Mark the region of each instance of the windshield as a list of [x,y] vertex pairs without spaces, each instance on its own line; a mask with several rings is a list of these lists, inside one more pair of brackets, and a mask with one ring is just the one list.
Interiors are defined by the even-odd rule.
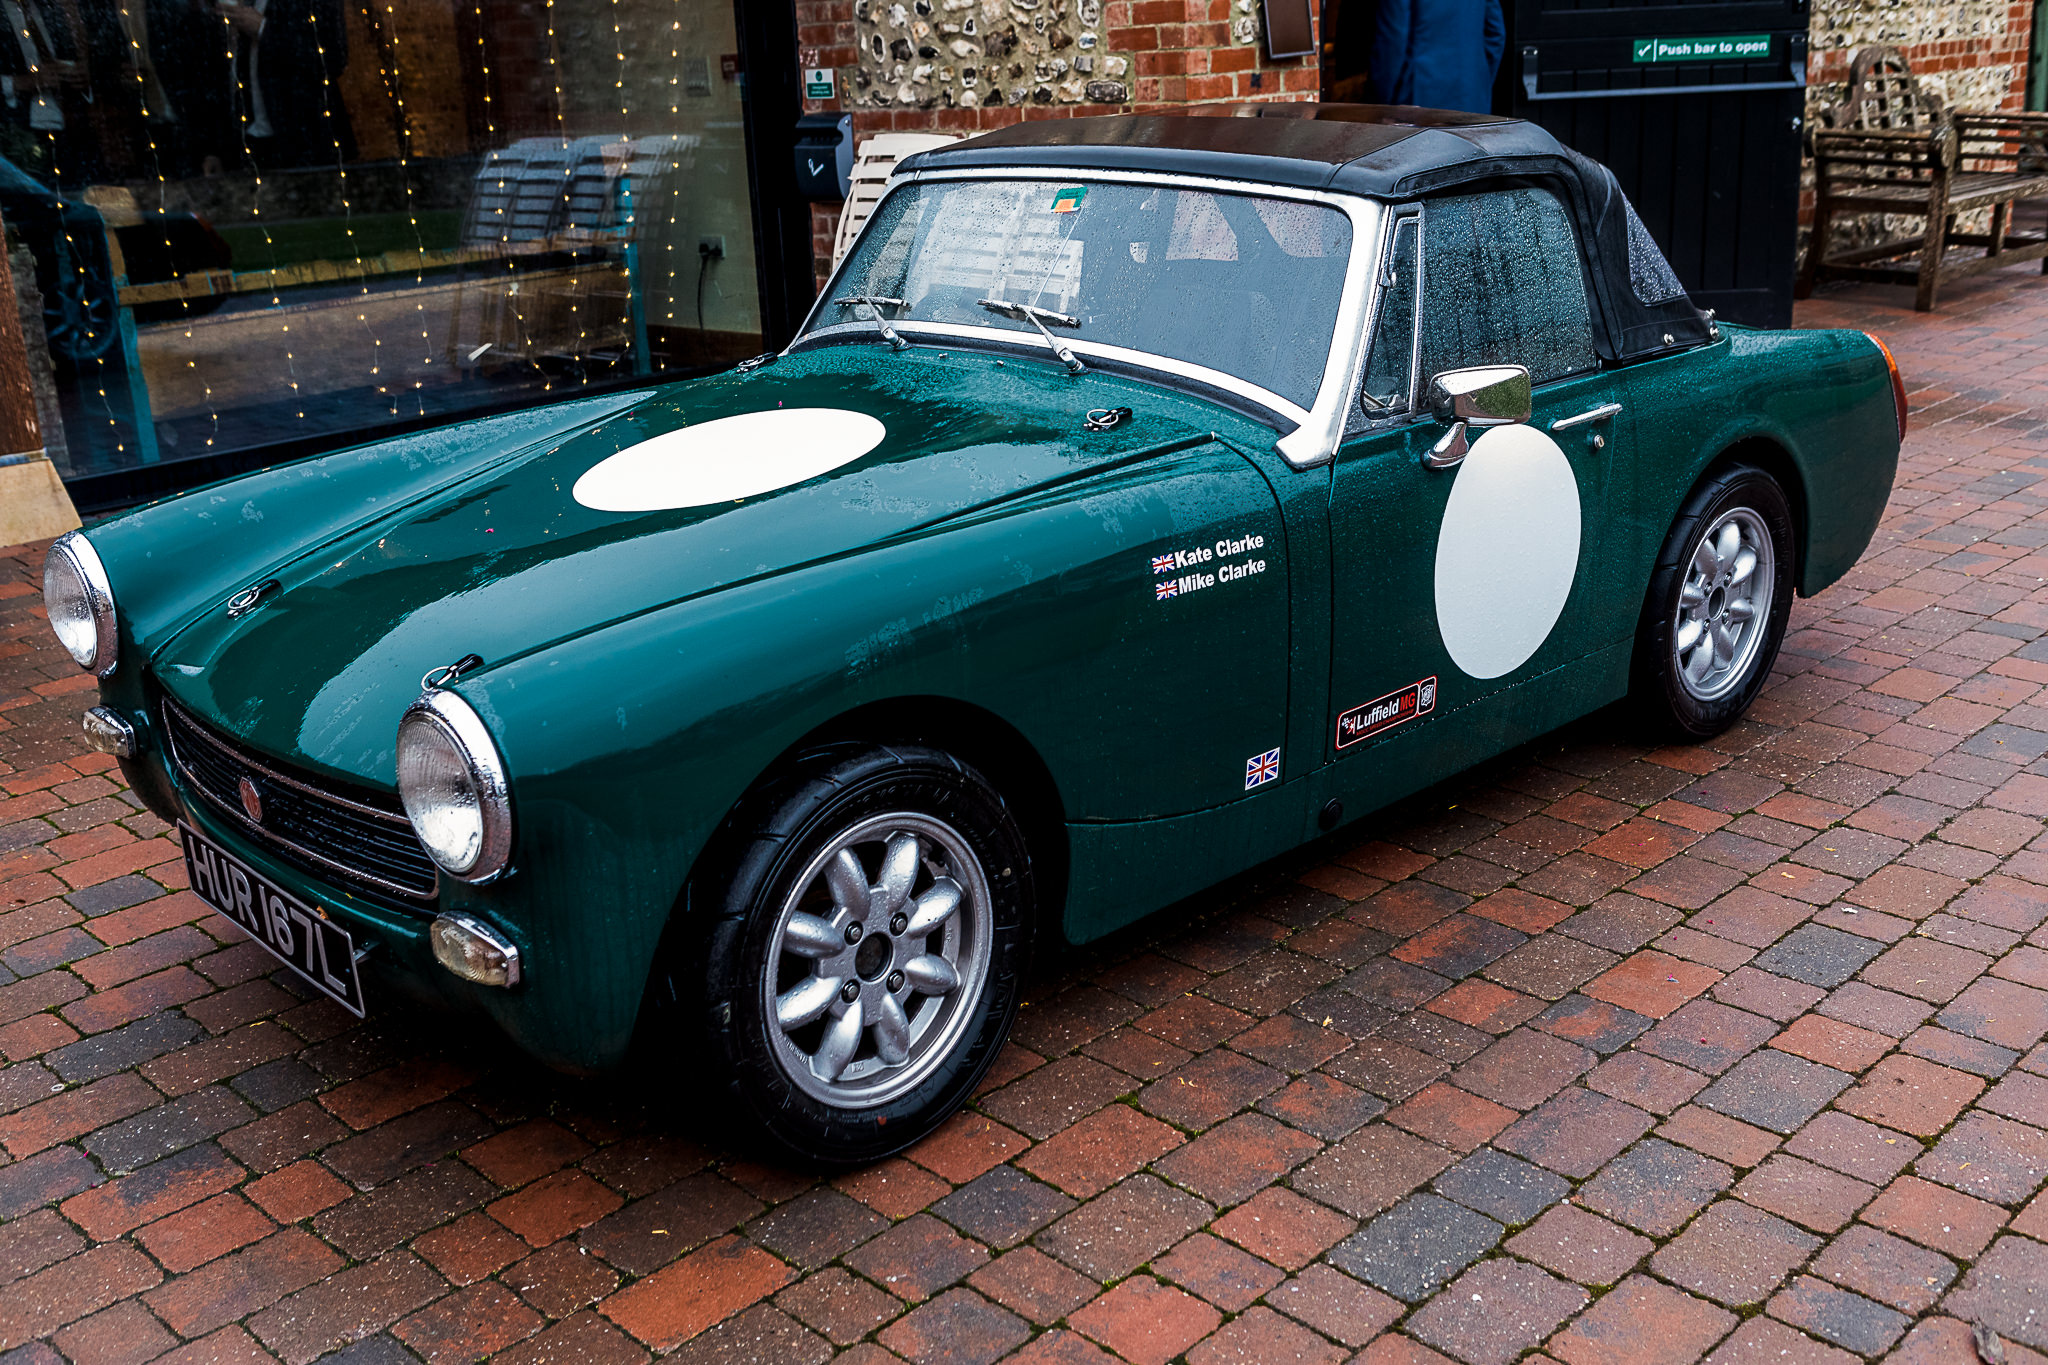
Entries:
[[1026,334],[1041,345],[1041,326],[1086,357],[1088,343],[1127,348],[1203,366],[1261,387],[1305,409],[1313,406],[1331,344],[1351,245],[1351,224],[1345,213],[1325,204],[1261,196],[1084,180],[976,181],[914,183],[890,194],[869,224],[810,330],[845,327],[874,335],[877,315],[913,337],[919,324],[967,326]]

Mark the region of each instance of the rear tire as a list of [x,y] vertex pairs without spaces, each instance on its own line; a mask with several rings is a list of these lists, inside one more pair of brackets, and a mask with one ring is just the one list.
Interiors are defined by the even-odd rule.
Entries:
[[1723,732],[1745,712],[1763,686],[1782,643],[1793,594],[1797,546],[1789,502],[1779,484],[1763,469],[1736,463],[1707,478],[1687,498],[1656,560],[1637,635],[1631,700],[1652,730],[1683,741],[1700,741]]
[[814,1167],[861,1166],[906,1148],[938,1127],[968,1099],[1006,1040],[1017,1006],[1036,918],[1033,866],[1015,813],[981,774],[943,751],[922,746],[837,746],[805,755],[743,802],[685,902],[710,912],[709,919],[677,940],[691,950],[669,970],[689,1035],[676,1043],[699,1050],[710,1087],[729,1098],[717,1106],[787,1157]]

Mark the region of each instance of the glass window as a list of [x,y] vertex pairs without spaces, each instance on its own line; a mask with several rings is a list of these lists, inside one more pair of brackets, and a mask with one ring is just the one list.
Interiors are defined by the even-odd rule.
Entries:
[[1632,291],[1643,304],[1654,307],[1684,297],[1684,288],[1629,201],[1617,193],[1626,215],[1626,227]]
[[14,40],[0,42],[0,208],[17,248],[18,283],[41,294],[30,346],[50,355],[63,422],[51,443],[67,477],[264,446],[290,453],[352,443],[387,427],[569,396],[587,386],[728,363],[763,349],[738,37],[732,0],[421,0],[396,6],[303,0],[6,0]]
[[1575,233],[1563,206],[1546,190],[1520,189],[1434,200],[1425,204],[1424,300],[1422,330],[1423,376],[1474,366],[1509,363],[1526,366],[1537,383],[1596,367],[1589,306]]
[[[910,186],[891,195],[863,235],[835,288],[838,299],[854,295],[901,301],[885,305],[891,321],[937,323],[1037,333],[1030,320],[983,307],[982,299],[1029,305],[1061,316],[1046,323],[1057,334],[1182,360],[1248,381],[1305,408],[1313,406],[1331,343],[1351,246],[1350,222],[1344,213],[1323,204],[1138,185],[1031,180],[941,182]],[[858,321],[856,306],[837,307],[828,298],[813,331]]]
[[1380,300],[1378,320],[1361,390],[1361,407],[1366,418],[1378,418],[1407,410],[1414,402],[1414,353],[1421,219],[1412,215],[1396,220],[1383,269],[1378,281]]

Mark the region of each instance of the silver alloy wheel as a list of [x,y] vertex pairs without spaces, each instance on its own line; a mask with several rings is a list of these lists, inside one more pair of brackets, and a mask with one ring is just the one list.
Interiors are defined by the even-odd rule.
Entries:
[[1701,701],[1715,701],[1743,684],[1768,629],[1775,583],[1775,546],[1762,516],[1748,507],[1728,509],[1703,535],[1687,563],[1671,639],[1677,676],[1688,694]]
[[892,1101],[925,1080],[962,1040],[981,1000],[990,959],[993,916],[990,893],[979,861],[959,832],[937,819],[907,811],[865,818],[837,835],[806,865],[780,911],[762,973],[762,1003],[782,1071],[799,1090],[834,1107],[866,1108]]

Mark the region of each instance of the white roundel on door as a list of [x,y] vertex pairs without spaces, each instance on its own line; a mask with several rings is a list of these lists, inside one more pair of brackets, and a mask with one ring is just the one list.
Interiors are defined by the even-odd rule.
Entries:
[[786,408],[741,414],[678,428],[622,449],[591,467],[576,481],[571,494],[584,506],[605,512],[639,512],[704,506],[759,495],[799,483],[860,459],[887,436],[884,424],[869,414],[834,408]]
[[1435,602],[1440,635],[1453,662],[1470,677],[1488,679],[1503,676],[1526,662],[1548,637],[1561,614],[1574,581],[1581,543],[1581,505],[1575,476],[1559,445],[1545,433],[1527,425],[1507,425],[1485,429],[1459,467],[1443,514],[1435,566]]

